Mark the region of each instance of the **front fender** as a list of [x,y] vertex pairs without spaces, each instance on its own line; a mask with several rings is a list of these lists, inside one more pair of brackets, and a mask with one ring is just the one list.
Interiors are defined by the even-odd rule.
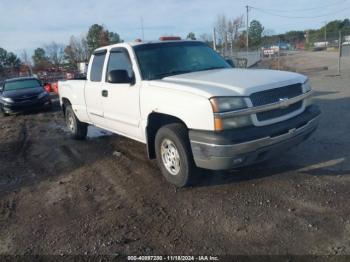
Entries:
[[148,86],[141,88],[141,107],[142,125],[146,128],[148,115],[154,112],[169,115],[178,118],[186,124],[189,129],[206,130],[214,130],[214,118],[212,108],[208,98],[195,94],[153,86]]

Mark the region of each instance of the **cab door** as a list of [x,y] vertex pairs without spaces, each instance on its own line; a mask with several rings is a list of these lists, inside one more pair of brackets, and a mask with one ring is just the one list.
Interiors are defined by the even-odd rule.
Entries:
[[106,67],[106,73],[103,85],[102,92],[104,95],[102,99],[105,123],[109,129],[128,137],[141,140],[142,136],[140,126],[140,108],[139,104],[140,84],[135,81],[131,81],[131,83],[110,83],[108,80],[108,76],[111,71],[118,70],[126,70],[130,79],[135,79],[132,63],[127,48],[117,47],[119,48],[112,48],[109,53],[108,61]]
[[102,91],[102,78],[105,61],[107,50],[99,50],[94,52],[92,59],[91,57],[89,72],[88,70],[87,80],[85,86],[85,98],[87,113],[91,122],[95,125],[102,127],[104,126],[103,102]]

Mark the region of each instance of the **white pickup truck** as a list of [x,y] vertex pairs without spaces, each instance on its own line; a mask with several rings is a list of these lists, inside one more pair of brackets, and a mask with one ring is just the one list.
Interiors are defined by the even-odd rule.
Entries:
[[295,146],[307,138],[317,127],[320,112],[317,106],[312,104],[311,96],[312,91],[307,77],[296,73],[267,70],[237,69],[204,43],[197,41],[169,40],[164,41],[123,43],[99,48],[92,55],[88,68],[86,80],[73,80],[59,82],[59,91],[60,101],[68,128],[76,139],[86,138],[88,125],[93,125],[141,142],[146,144],[149,158],[156,158],[162,173],[169,182],[179,187],[186,186],[193,182],[199,168],[214,170],[232,169],[265,160],[277,153]]

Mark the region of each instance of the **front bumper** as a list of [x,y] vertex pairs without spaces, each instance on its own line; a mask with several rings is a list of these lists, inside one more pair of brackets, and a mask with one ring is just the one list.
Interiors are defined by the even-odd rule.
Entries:
[[190,140],[195,163],[199,167],[212,170],[222,170],[240,167],[263,161],[282,151],[284,151],[300,143],[309,137],[316,129],[318,125],[318,117],[321,111],[314,105],[309,107],[301,114],[291,119],[272,125],[261,127],[248,127],[220,132],[216,132],[192,130],[189,133]]
[[2,107],[3,112],[8,114],[24,112],[34,110],[41,109],[47,107],[49,108],[51,105],[51,100],[49,96],[43,97],[45,98],[39,99],[31,100],[23,102],[7,103],[3,104]]

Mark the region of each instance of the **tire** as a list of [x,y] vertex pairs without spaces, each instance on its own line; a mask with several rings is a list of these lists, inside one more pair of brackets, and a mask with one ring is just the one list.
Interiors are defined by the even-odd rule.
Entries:
[[158,130],[155,140],[155,150],[158,164],[163,175],[168,182],[178,187],[186,187],[194,184],[196,176],[197,169],[194,163],[191,149],[189,141],[187,128],[182,124],[175,123],[164,126]]
[[53,109],[53,105],[51,100],[49,100],[49,103],[46,109],[48,111],[52,111]]
[[79,121],[74,112],[71,106],[72,105],[67,105],[65,111],[65,116],[66,124],[68,129],[71,134],[72,138],[79,140],[82,140],[86,138],[88,129],[88,124]]
[[2,117],[6,117],[10,115],[9,114],[4,112],[2,108],[0,108],[0,114]]

